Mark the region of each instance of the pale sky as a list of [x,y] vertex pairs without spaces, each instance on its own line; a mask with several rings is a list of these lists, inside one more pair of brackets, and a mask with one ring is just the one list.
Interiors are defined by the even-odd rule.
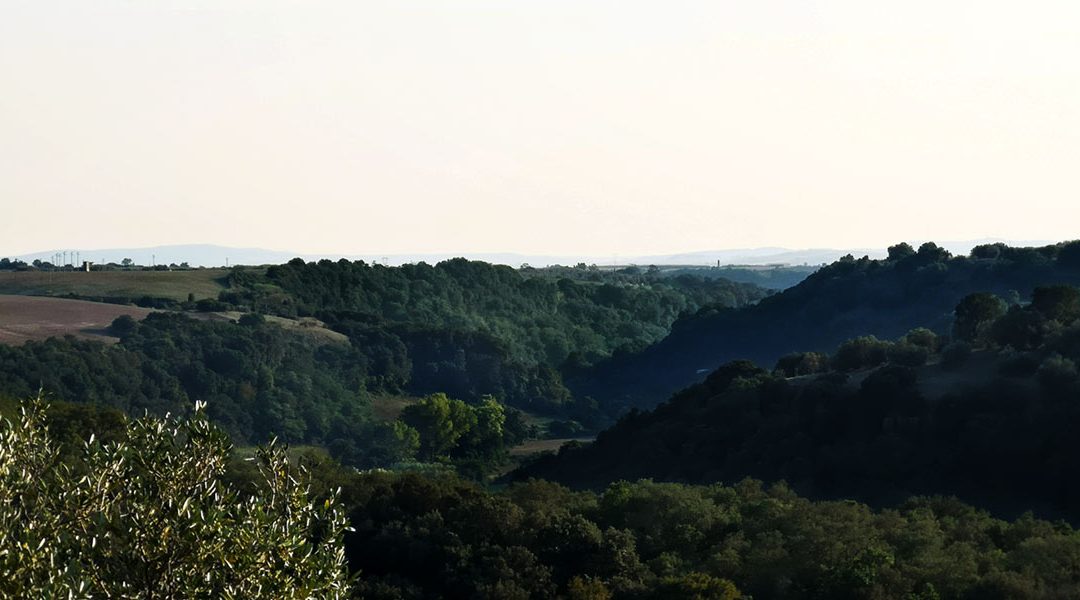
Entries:
[[746,247],[879,247],[902,239],[1068,239],[1080,237],[1080,2],[816,1],[447,0],[326,1],[0,0],[0,256],[54,248],[88,248],[204,243],[339,253],[506,252],[625,255]]

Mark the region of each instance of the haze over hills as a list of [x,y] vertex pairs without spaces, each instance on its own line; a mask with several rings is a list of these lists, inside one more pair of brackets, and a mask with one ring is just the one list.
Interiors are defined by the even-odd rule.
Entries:
[[[505,252],[462,252],[395,254],[362,253],[358,254],[322,254],[248,247],[234,247],[211,244],[184,244],[137,248],[118,248],[96,249],[70,248],[5,255],[29,262],[36,260],[53,261],[56,254],[69,253],[68,263],[74,264],[77,258],[71,253],[78,252],[78,260],[88,260],[97,263],[118,263],[127,257],[140,265],[183,263],[196,267],[216,267],[242,264],[246,265],[279,264],[298,257],[308,261],[326,259],[336,260],[341,258],[393,265],[420,262],[435,263],[452,258],[460,257],[516,267],[526,264],[536,267],[553,265],[594,264],[602,266],[627,265],[742,265],[755,266],[776,264],[795,265],[818,265],[830,263],[847,254],[857,257],[883,258],[886,253],[886,249],[852,248],[823,248],[797,249],[778,247],[724,249],[660,255],[624,256],[571,255],[542,255]],[[975,240],[937,243],[954,254],[966,254],[976,245],[1000,242],[1016,247],[1047,245],[1050,241],[1020,241],[990,238]]]
[[244,598],[267,600],[1080,600],[1080,177],[1080,35],[1080,2],[800,2],[520,2],[296,1],[22,1],[0,3],[0,556],[0,598]]

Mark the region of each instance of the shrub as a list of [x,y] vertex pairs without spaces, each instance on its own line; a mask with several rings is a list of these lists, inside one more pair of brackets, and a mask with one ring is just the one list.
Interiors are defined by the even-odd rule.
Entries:
[[926,363],[930,353],[926,347],[921,346],[906,342],[892,345],[887,352],[889,362],[898,365],[912,367],[922,366]]
[[570,437],[580,435],[584,430],[583,426],[575,420],[556,420],[549,423],[547,427],[547,435],[558,438],[563,437]]
[[245,313],[239,317],[238,323],[243,326],[258,326],[264,324],[266,321],[265,317],[259,313]]
[[1031,309],[1014,306],[1005,315],[994,322],[990,328],[990,334],[994,342],[1002,346],[1009,346],[1018,350],[1028,350],[1036,348],[1041,345],[1046,335],[1050,330],[1049,324],[1040,312]]
[[924,348],[932,353],[938,350],[940,342],[938,335],[929,329],[920,327],[909,331],[900,341]]
[[1004,359],[998,368],[998,373],[1008,377],[1027,377],[1036,373],[1040,366],[1040,362],[1037,356],[1032,353],[1019,353]]
[[133,598],[345,598],[348,594],[342,538],[346,523],[333,495],[322,504],[309,503],[303,477],[296,478],[283,449],[273,444],[256,455],[264,480],[255,495],[242,497],[223,481],[230,446],[224,434],[210,425],[200,404],[191,420],[145,418],[131,421],[123,441],[102,443],[91,437],[75,464],[63,464],[45,425],[45,406],[39,399],[25,404],[17,423],[0,423],[0,598],[77,598],[100,597]]
[[229,310],[229,306],[223,302],[216,299],[207,298],[196,301],[195,306],[196,310],[200,312],[217,312]]
[[786,377],[793,377],[817,373],[827,370],[829,361],[828,355],[822,353],[812,352],[804,352],[786,355],[778,360],[775,370],[778,371]]
[[1069,324],[1080,318],[1080,289],[1072,286],[1059,285],[1034,288],[1032,300],[1032,307],[1048,319],[1055,320],[1065,325]]
[[955,369],[965,364],[970,357],[972,350],[970,344],[962,341],[958,341],[948,345],[942,350],[941,357],[941,363],[944,368],[949,369]]
[[137,321],[129,315],[121,315],[112,321],[109,327],[109,332],[118,337],[124,337],[134,332],[137,327]]
[[846,341],[837,350],[833,358],[833,367],[841,371],[852,371],[877,366],[885,362],[891,343],[880,340],[873,336],[865,336]]
[[1071,241],[1063,244],[1060,248],[1057,259],[1059,263],[1063,266],[1074,268],[1080,268],[1080,241]]
[[1045,359],[1039,368],[1038,374],[1041,385],[1052,394],[1068,393],[1074,388],[1078,377],[1078,371],[1077,366],[1074,362],[1055,353]]
[[954,334],[957,339],[973,343],[980,342],[985,336],[990,326],[1006,313],[1006,305],[1002,300],[993,294],[987,293],[973,293],[962,299],[955,309]]

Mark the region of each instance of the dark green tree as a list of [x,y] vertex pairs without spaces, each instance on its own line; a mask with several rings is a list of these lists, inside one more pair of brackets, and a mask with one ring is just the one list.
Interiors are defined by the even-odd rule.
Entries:
[[1068,325],[1080,318],[1080,289],[1072,286],[1060,285],[1039,287],[1034,289],[1032,299],[1032,307],[1048,319],[1057,321],[1064,325]]
[[840,345],[832,358],[832,367],[840,371],[852,371],[877,366],[883,363],[887,360],[889,350],[892,344],[887,341],[880,340],[873,336],[864,336],[849,340]]
[[1080,240],[1071,241],[1061,245],[1058,254],[1058,261],[1063,266],[1075,269],[1080,269]]
[[902,242],[888,248],[888,261],[898,261],[916,254],[915,249],[909,244],[905,242]]
[[114,319],[109,328],[109,332],[118,337],[124,337],[134,332],[138,325],[137,321],[129,315],[122,315]]
[[958,339],[973,343],[977,343],[983,339],[992,323],[1006,313],[1006,304],[994,294],[982,292],[971,294],[962,299],[955,309],[954,334]]

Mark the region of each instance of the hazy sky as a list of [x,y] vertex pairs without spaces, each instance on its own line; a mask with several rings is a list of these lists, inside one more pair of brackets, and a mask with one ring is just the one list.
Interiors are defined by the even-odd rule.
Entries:
[[1080,2],[812,1],[449,0],[200,2],[0,0],[0,255],[54,248],[88,248],[202,242],[320,252],[502,251],[623,255],[753,246],[879,246],[903,239],[1062,239],[1080,236]]

